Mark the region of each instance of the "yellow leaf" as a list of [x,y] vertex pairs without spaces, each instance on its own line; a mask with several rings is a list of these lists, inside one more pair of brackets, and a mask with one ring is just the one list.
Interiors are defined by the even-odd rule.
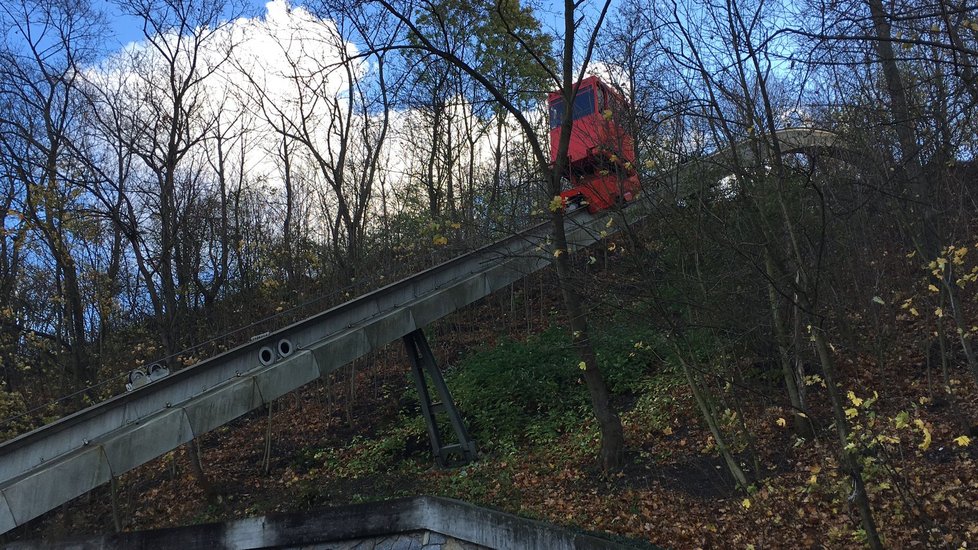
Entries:
[[646,169],[650,169],[654,168],[655,164],[655,162],[651,159],[649,159],[645,161],[644,165]]
[[630,163],[632,162],[625,162],[624,165],[623,165],[626,170],[631,170],[633,167],[634,166]]
[[808,481],[808,485],[815,485],[817,482],[817,475],[813,474],[809,479]]
[[916,251],[911,251],[910,253],[906,255],[906,258],[911,259],[916,255]]
[[609,120],[613,117],[613,113],[611,109],[605,109],[602,114],[605,119],[605,120]]
[[856,396],[853,391],[850,390],[847,394],[847,398],[852,402],[854,406],[858,407],[862,405],[863,399]]
[[965,246],[963,246],[956,250],[955,253],[954,263],[958,265],[962,265],[964,256],[967,254],[969,249]]
[[560,195],[556,195],[550,202],[548,207],[551,212],[555,212],[563,208],[563,199]]
[[849,408],[844,410],[847,419],[851,419],[857,416],[859,411],[855,408]]
[[776,421],[777,425],[781,427],[785,427],[786,425],[786,420],[783,418],[778,418]]
[[441,246],[446,245],[448,241],[446,237],[442,235],[438,235],[433,238],[433,244]]
[[612,242],[608,247],[608,251],[613,252],[617,248],[616,243]]
[[745,498],[741,503],[742,507],[746,509],[748,509],[751,507],[751,503],[750,499]]
[[556,249],[553,254],[555,258],[557,258],[561,256],[564,252],[564,250],[562,249]]
[[583,371],[587,369],[587,367],[586,362],[582,361],[578,363],[578,368]]
[[963,435],[958,437],[953,440],[958,446],[963,447],[968,446],[972,440],[967,435]]
[[937,33],[940,32],[940,28],[938,24],[936,23],[935,23],[930,27],[931,32]]
[[919,316],[919,313],[917,309],[912,307],[909,310],[911,314],[915,316]]
[[618,160],[618,156],[614,154],[612,154],[609,156],[609,160],[612,162],[617,162]]
[[923,441],[919,445],[919,449],[926,451],[930,446],[932,441],[930,432],[925,427],[924,432],[924,437]]
[[939,318],[942,318],[943,316],[943,310],[941,307],[937,307],[935,311],[935,315]]
[[922,431],[924,440],[917,446],[922,450],[927,450],[931,444],[932,440],[930,431],[923,422],[923,421],[919,419],[915,419],[914,424]]
[[929,284],[928,286],[928,290],[929,290],[932,292],[939,292],[939,288],[933,284]]
[[662,430],[663,434],[668,436],[673,434],[673,429],[670,427],[672,426],[668,426]]
[[614,218],[609,217],[608,222],[607,220],[606,227],[610,228],[614,223]]
[[900,442],[899,438],[894,437],[883,434],[879,434],[874,438],[876,442],[883,443],[888,443],[895,444]]

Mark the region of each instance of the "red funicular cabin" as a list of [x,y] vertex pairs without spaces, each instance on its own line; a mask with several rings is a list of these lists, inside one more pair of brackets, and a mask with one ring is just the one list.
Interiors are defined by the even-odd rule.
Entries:
[[[633,166],[635,161],[634,142],[632,136],[615,120],[624,114],[625,101],[619,94],[600,81],[596,76],[581,80],[572,110],[573,126],[567,153],[568,165],[566,177],[567,187],[560,192],[565,202],[571,208],[585,204],[592,213],[632,199],[640,190],[638,175]],[[551,163],[555,162],[561,133],[561,125],[564,115],[564,101],[561,92],[551,92],[548,97],[550,120]]]

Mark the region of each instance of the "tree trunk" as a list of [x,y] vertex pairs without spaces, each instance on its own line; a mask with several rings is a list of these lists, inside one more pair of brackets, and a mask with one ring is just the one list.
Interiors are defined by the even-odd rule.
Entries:
[[799,388],[805,381],[798,379],[792,360],[790,352],[790,342],[781,313],[778,295],[774,283],[776,276],[773,260],[769,251],[765,249],[764,253],[765,267],[769,281],[767,285],[769,302],[776,343],[778,348],[782,374],[794,416],[793,428],[800,437],[810,437],[814,432],[810,419],[804,413],[805,406]]
[[881,0],[866,0],[870,10],[876,40],[874,42],[886,83],[892,117],[900,148],[900,164],[906,177],[911,197],[906,203],[908,208],[907,219],[911,227],[915,227],[913,238],[922,255],[929,259],[936,256],[939,245],[934,213],[929,188],[923,176],[915,130],[912,126],[911,105],[897,62],[893,48],[891,27]]
[[610,403],[610,393],[600,369],[596,354],[590,341],[588,323],[581,297],[570,278],[571,271],[562,211],[558,209],[553,215],[553,238],[557,252],[556,267],[560,289],[565,309],[567,313],[574,346],[584,364],[583,374],[589,394],[593,412],[598,422],[601,434],[600,464],[604,471],[620,467],[623,460],[624,437],[620,419]]
[[859,512],[869,545],[875,550],[883,548],[876,526],[868,496],[865,489],[865,483],[861,474],[861,466],[855,451],[848,449],[849,439],[848,422],[844,413],[842,399],[836,380],[834,367],[823,332],[821,327],[813,327],[812,333],[819,359],[821,364],[827,390],[829,396],[837,433],[842,451],[842,458],[843,468],[850,477],[853,484],[853,492],[850,498],[855,504]]

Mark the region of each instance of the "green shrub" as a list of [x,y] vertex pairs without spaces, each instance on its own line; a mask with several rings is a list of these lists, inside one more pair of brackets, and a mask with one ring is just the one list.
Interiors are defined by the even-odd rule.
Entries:
[[[452,376],[449,383],[456,401],[466,414],[472,434],[481,445],[494,445],[500,450],[511,446],[521,438],[537,443],[550,441],[579,423],[590,414],[588,397],[568,331],[559,327],[552,327],[546,331],[523,342],[505,341],[493,349],[476,353],[466,358]],[[619,325],[612,331],[595,330],[593,337],[600,364],[612,391],[618,393],[635,393],[641,391],[654,365],[658,364],[654,347],[656,336],[651,328]]]
[[456,401],[465,413],[473,436],[483,445],[494,443],[506,444],[524,436],[536,440],[546,440],[560,433],[568,424],[580,418],[580,411],[587,403],[587,398],[570,340],[564,329],[552,328],[541,334],[530,338],[524,342],[504,341],[493,349],[476,353],[466,358],[450,378],[449,383]]
[[657,348],[661,347],[658,334],[651,327],[631,324],[627,321],[618,321],[612,322],[613,331],[601,330],[595,331],[594,337],[596,352],[610,389],[613,393],[639,393],[645,386],[644,382],[660,362]]

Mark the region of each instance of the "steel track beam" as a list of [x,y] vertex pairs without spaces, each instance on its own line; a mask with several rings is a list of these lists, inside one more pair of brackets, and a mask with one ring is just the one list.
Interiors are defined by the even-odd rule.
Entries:
[[[0,445],[0,533],[6,532],[112,479],[236,418],[482,298],[550,264],[553,258],[547,222],[308,318],[249,343],[44,426]],[[610,214],[591,215],[581,209],[566,216],[567,237],[572,250],[595,243]],[[292,353],[265,366],[259,361],[259,349],[275,346],[285,338],[292,344]]]

